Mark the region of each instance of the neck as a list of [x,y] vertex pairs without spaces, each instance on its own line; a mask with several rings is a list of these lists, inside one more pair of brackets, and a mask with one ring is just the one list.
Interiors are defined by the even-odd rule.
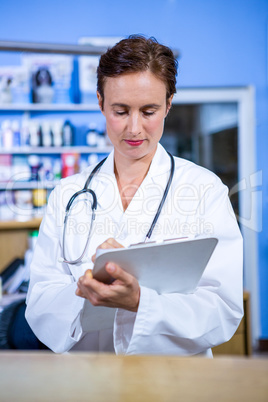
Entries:
[[132,159],[126,158],[120,154],[117,154],[116,149],[114,152],[114,170],[116,178],[122,180],[126,183],[130,183],[137,180],[141,178],[144,179],[147,174],[152,160],[154,156],[155,152],[147,155],[139,159]]
[[124,211],[126,210],[133,197],[146,176],[148,172],[150,165],[154,155],[147,155],[141,159],[135,160],[125,159],[121,154],[117,155],[115,151],[114,158],[114,170],[121,199]]

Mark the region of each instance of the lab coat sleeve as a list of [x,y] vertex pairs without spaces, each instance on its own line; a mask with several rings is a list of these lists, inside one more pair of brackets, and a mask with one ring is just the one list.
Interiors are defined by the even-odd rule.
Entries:
[[207,266],[196,291],[192,294],[159,294],[152,289],[141,287],[140,303],[137,314],[122,310],[117,310],[114,332],[114,344],[116,353],[133,354],[159,354],[192,355],[206,352],[212,347],[225,342],[231,338],[238,326],[243,315],[242,254],[242,239],[227,193],[228,189],[219,182],[216,189],[211,190],[206,200],[206,213],[203,218],[213,226],[213,235],[220,240]]
[[60,229],[62,222],[61,212],[59,207],[60,193],[60,186],[57,186],[53,191],[49,199],[46,214],[42,221],[31,265],[30,283],[27,298],[26,318],[30,326],[37,337],[52,350],[59,353],[69,350],[77,341],[81,336],[81,329],[76,333],[76,324],[79,320],[79,315],[83,307],[84,299],[75,296],[76,284],[71,274],[68,270],[66,264],[58,261],[59,257],[62,256],[60,241]]

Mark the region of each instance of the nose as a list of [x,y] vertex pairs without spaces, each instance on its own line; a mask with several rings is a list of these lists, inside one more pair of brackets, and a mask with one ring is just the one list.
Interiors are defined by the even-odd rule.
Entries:
[[133,135],[135,136],[141,133],[142,126],[141,117],[139,113],[135,113],[134,112],[130,114],[128,118],[128,133]]

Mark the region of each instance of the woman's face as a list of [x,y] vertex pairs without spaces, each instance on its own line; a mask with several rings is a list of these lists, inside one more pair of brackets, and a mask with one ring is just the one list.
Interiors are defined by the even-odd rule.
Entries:
[[149,71],[135,73],[125,74],[113,78],[109,77],[105,80],[104,91],[104,104],[99,93],[97,95],[102,112],[106,118],[106,123],[107,133],[114,147],[115,158],[139,159],[144,158],[152,159],[163,132],[164,120],[167,114],[171,104],[172,97],[166,103],[166,85]]

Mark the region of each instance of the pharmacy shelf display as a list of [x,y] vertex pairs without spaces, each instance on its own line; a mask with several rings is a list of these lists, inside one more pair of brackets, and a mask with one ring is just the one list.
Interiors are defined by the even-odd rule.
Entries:
[[[50,193],[60,179],[82,171],[89,165],[96,163],[112,151],[112,146],[107,141],[104,133],[98,132],[95,127],[89,127],[84,134],[84,141],[88,145],[73,145],[73,139],[64,140],[64,124],[54,128],[55,137],[51,132],[48,121],[44,120],[40,124],[34,119],[28,119],[27,142],[22,137],[24,128],[21,126],[17,128],[8,123],[2,125],[0,148],[0,220],[24,220],[42,216]],[[67,127],[72,138],[74,126],[69,123],[71,127]],[[45,130],[49,131],[45,134],[51,136],[49,140],[44,138]],[[49,104],[48,110],[55,110]],[[53,145],[55,140],[60,145]],[[29,110],[37,110],[29,106]],[[56,129],[58,133],[58,139],[56,139]],[[70,111],[69,105],[65,108]],[[43,137],[40,142],[39,136]],[[22,141],[25,141],[21,146]]]
[[[96,99],[80,103],[76,102],[73,97],[73,56],[78,55],[84,57],[88,55],[94,64],[99,56],[106,51],[107,46],[47,44],[39,43],[0,41],[0,51],[17,52],[21,55],[21,66],[0,67],[0,80],[1,84],[0,99],[0,221],[10,222],[15,221],[27,226],[23,221],[31,221],[42,217],[50,193],[60,179],[76,173],[106,156],[112,149],[111,144],[106,140],[105,127],[101,121],[102,116]],[[49,81],[52,76],[53,86],[53,100],[52,97],[52,85]],[[43,60],[47,63],[44,68]],[[31,74],[31,81],[27,78]],[[79,57],[78,62],[83,59]]]

